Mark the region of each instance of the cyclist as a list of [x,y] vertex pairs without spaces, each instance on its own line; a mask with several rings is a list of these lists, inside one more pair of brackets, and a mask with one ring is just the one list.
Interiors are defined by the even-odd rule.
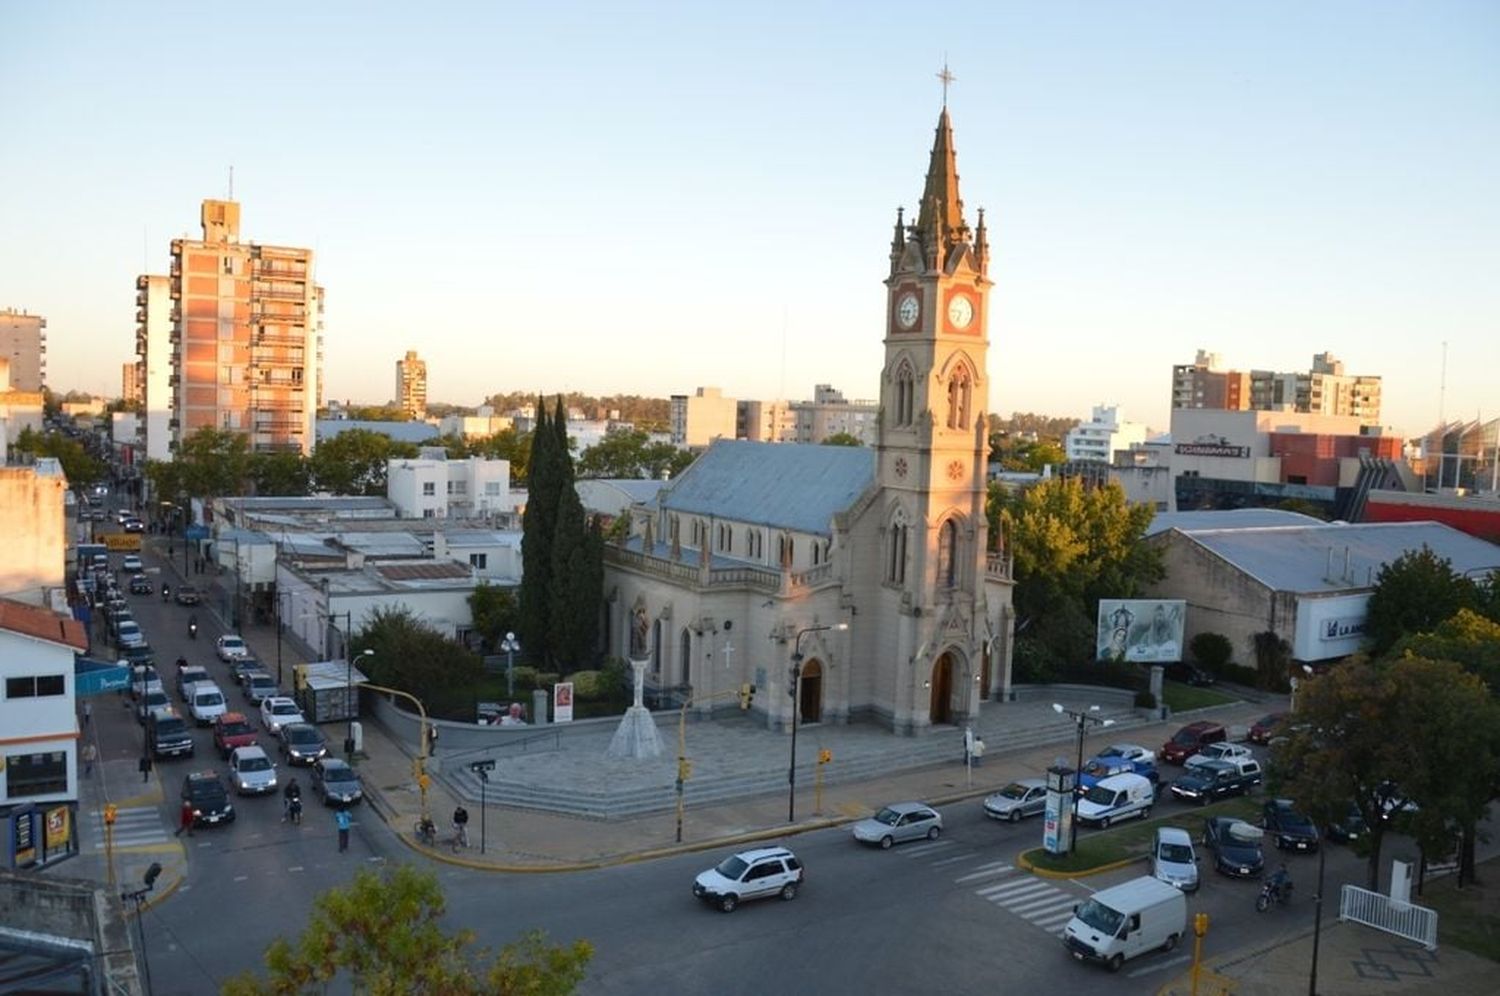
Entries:
[[455,809],[452,818],[454,833],[454,848],[456,851],[459,847],[468,848],[469,844],[467,833],[467,825],[469,817],[467,810],[460,803]]
[[419,841],[429,846],[435,845],[436,837],[436,828],[430,816],[423,815],[419,820],[416,826],[416,834]]

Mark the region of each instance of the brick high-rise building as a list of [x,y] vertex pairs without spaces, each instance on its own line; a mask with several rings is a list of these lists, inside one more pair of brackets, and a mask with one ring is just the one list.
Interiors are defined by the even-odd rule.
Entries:
[[1267,370],[1237,371],[1221,369],[1218,355],[1199,350],[1194,363],[1173,366],[1172,409],[1292,411],[1311,414],[1354,416],[1367,426],[1380,424],[1381,377],[1344,374],[1344,364],[1328,352],[1314,354],[1312,368],[1307,371],[1280,372]]
[[141,377],[141,365],[139,361],[127,362],[122,365],[121,400],[126,404],[138,404],[142,400],[143,392]]
[[[313,251],[239,241],[240,204],[233,201],[204,200],[201,211],[202,239],[173,239],[170,280],[171,434],[174,445],[204,426],[246,434],[252,451],[294,450],[308,455],[314,447],[316,410],[321,399],[323,289],[314,282]],[[149,306],[143,305],[144,351],[149,358],[152,348]],[[155,410],[149,360],[146,384],[148,409]],[[150,277],[141,280],[143,294],[149,294]],[[148,457],[150,448],[150,420],[148,415]]]
[[396,361],[396,387],[395,400],[397,405],[409,419],[421,420],[426,416],[427,393],[427,363],[420,359],[416,351],[408,349],[403,360]]
[[0,357],[10,360],[10,385],[15,391],[39,392],[44,389],[46,378],[46,320],[41,316],[11,309],[0,310]]

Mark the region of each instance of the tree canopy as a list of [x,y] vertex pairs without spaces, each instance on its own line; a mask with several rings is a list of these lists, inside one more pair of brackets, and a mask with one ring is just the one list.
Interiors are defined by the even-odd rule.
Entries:
[[406,996],[411,993],[450,996],[567,996],[582,982],[594,949],[582,939],[565,946],[550,945],[541,933],[533,931],[495,954],[474,947],[473,931],[447,932],[442,923],[446,905],[436,874],[401,865],[382,874],[366,867],[358,870],[348,885],[331,889],[315,899],[306,928],[293,942],[279,937],[265,952],[266,977],[247,972],[227,981],[222,990],[227,996],[289,996],[327,992],[335,982],[371,996]]
[[359,665],[374,683],[401,689],[421,699],[429,715],[472,721],[474,717],[475,688],[483,674],[482,663],[478,656],[454,640],[436,631],[415,615],[408,607],[375,609],[351,641],[352,653],[370,649],[375,653]]
[[38,433],[29,426],[21,430],[14,444],[15,450],[36,457],[50,457],[58,460],[70,485],[78,486],[92,483],[103,478],[106,469],[103,462],[90,455],[79,441],[58,433]]
[[416,444],[397,441],[381,433],[363,429],[351,429],[320,441],[311,459],[312,476],[318,489],[341,495],[385,496],[388,461],[392,459],[411,458],[418,456],[419,448]]
[[667,442],[652,441],[648,433],[639,429],[610,432],[597,443],[583,452],[578,461],[577,474],[579,478],[657,479],[675,477],[692,462],[694,455]]
[[1475,583],[1453,569],[1451,562],[1424,545],[1420,550],[1409,551],[1382,567],[1377,574],[1367,610],[1367,631],[1374,655],[1384,655],[1403,635],[1429,632],[1462,609],[1478,605],[1479,595]]

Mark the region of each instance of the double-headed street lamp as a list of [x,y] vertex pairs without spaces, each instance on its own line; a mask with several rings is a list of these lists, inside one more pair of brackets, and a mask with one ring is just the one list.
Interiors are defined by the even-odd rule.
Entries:
[[1089,724],[1105,727],[1115,724],[1113,719],[1104,719],[1094,715],[1101,708],[1097,705],[1092,705],[1085,711],[1068,710],[1059,703],[1053,703],[1052,707],[1056,713],[1067,715],[1077,723],[1077,759],[1075,769],[1075,778],[1079,780],[1073,792],[1069,847],[1070,852],[1076,849],[1076,840],[1078,824],[1078,808],[1084,736]]
[[509,700],[513,698],[513,658],[515,653],[521,651],[521,645],[514,632],[507,632],[501,644],[499,649],[507,655],[506,673],[507,681],[507,706],[509,706]]
[[848,629],[848,624],[844,622],[834,624],[816,625],[803,628],[796,633],[789,675],[788,693],[792,700],[792,722],[789,771],[788,775],[789,787],[788,822],[795,822],[795,773],[797,734],[800,711],[800,686],[803,657],[800,648],[802,638],[810,633],[833,630],[843,631]]

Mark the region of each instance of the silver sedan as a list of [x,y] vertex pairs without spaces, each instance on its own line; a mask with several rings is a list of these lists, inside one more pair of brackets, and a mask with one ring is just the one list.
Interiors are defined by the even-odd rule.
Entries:
[[922,838],[934,840],[940,835],[942,828],[942,817],[938,812],[925,804],[914,802],[907,802],[887,805],[870,818],[856,822],[852,828],[853,838],[863,843],[877,844],[884,849],[898,842]]
[[985,812],[990,818],[1018,822],[1022,817],[1043,813],[1046,805],[1046,785],[1042,779],[1028,778],[1013,782],[984,799],[983,806]]

